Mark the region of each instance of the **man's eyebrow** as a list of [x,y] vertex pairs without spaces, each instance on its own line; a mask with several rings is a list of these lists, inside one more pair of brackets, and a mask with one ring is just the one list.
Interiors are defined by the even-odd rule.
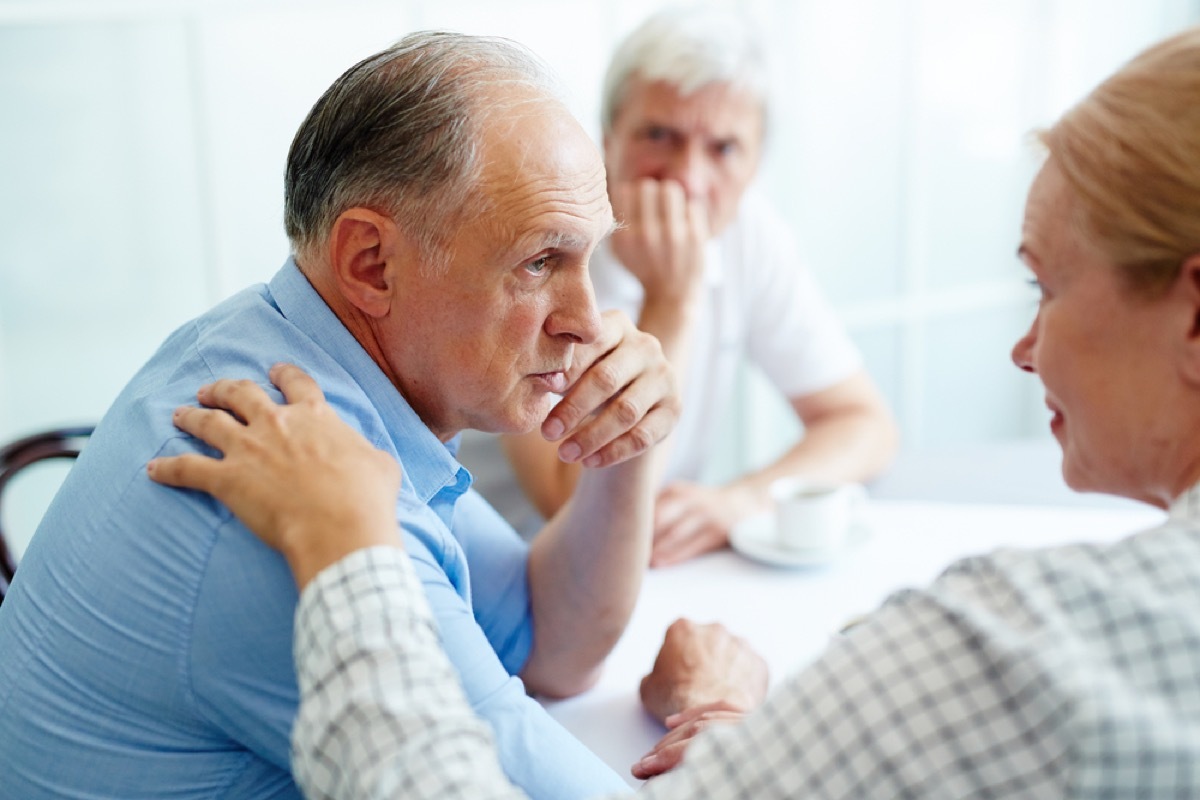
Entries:
[[538,240],[539,249],[581,249],[590,244],[586,238],[575,233],[560,230],[547,232]]
[[[546,233],[539,241],[540,249],[585,249],[594,244],[590,238],[571,231],[558,230]],[[600,238],[602,240],[607,238],[620,227],[619,223],[614,219]]]

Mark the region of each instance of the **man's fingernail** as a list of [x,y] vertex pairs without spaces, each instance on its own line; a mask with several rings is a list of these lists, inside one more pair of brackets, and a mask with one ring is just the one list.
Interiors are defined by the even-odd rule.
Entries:
[[591,468],[599,467],[602,464],[603,458],[598,454],[593,454],[583,461],[583,466]]
[[552,417],[545,422],[542,429],[543,435],[547,438],[552,439],[556,439],[562,435],[564,431],[564,424],[558,419]]
[[568,442],[559,449],[559,455],[561,460],[568,462],[573,462],[579,459],[582,451],[580,446],[574,442]]

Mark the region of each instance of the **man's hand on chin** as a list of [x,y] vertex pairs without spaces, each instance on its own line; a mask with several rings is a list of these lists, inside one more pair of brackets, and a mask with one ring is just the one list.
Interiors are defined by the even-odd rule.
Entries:
[[561,441],[558,452],[560,460],[592,468],[611,466],[644,453],[668,435],[678,420],[682,404],[675,374],[656,337],[639,330],[623,312],[609,310],[602,315],[602,334],[595,343],[575,346],[573,365],[568,375],[570,385],[542,425],[541,432],[548,441]]

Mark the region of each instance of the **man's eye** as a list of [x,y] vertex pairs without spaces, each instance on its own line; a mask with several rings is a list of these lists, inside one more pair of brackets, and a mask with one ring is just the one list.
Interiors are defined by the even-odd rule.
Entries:
[[525,265],[526,271],[533,275],[538,276],[543,274],[549,267],[550,260],[549,256],[543,256]]
[[738,142],[731,140],[714,143],[713,148],[714,154],[722,158],[734,155],[738,149]]

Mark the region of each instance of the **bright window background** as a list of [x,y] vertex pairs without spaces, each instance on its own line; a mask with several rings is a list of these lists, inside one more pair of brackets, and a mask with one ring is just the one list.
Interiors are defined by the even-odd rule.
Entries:
[[[315,98],[343,69],[411,30],[438,27],[508,36],[526,43],[553,65],[573,92],[575,111],[594,132],[600,77],[613,43],[659,3],[648,0],[341,0],[337,3],[296,0],[0,0],[0,442],[48,426],[96,419],[161,340],[176,326],[249,283],[269,279],[288,253],[282,229],[282,169],[290,138]],[[1039,388],[1008,363],[1008,350],[1032,315],[1032,298],[1014,255],[1024,194],[1036,165],[1027,133],[1054,118],[1139,48],[1200,18],[1195,0],[755,0],[740,4],[764,23],[773,50],[776,85],[764,186],[793,223],[804,252],[865,353],[867,364],[899,415],[907,454],[1046,437]],[[748,372],[738,409],[723,436],[728,471],[765,460],[795,425],[786,409]]]

